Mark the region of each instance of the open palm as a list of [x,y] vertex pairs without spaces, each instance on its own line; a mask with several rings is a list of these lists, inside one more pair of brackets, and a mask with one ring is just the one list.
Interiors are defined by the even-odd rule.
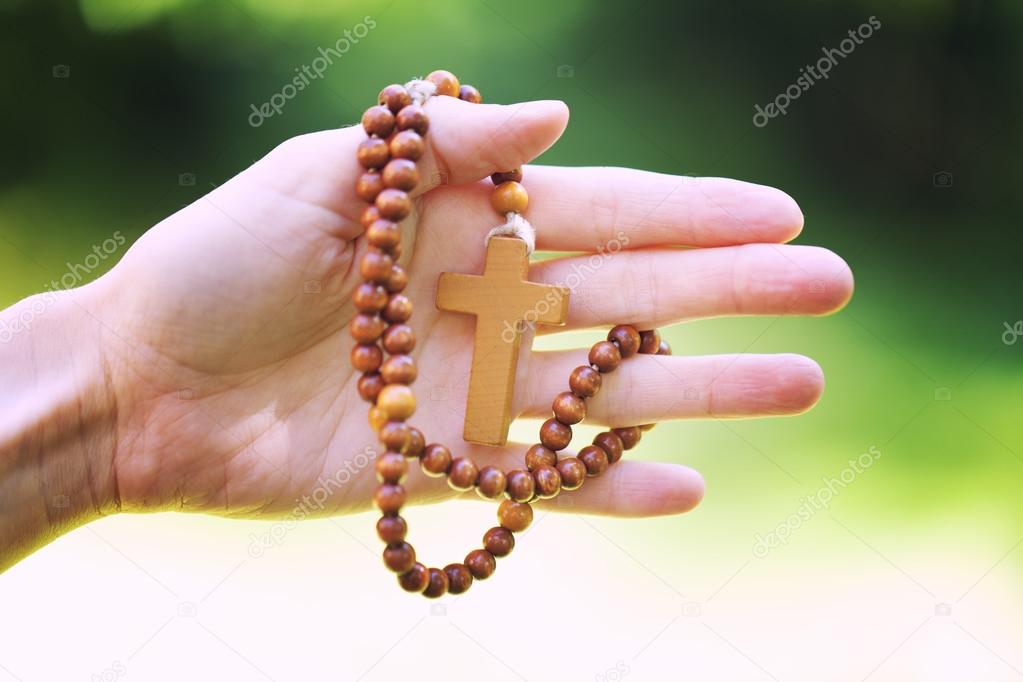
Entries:
[[[314,511],[333,514],[368,508],[376,478],[368,455],[378,447],[349,362],[348,324],[355,313],[350,297],[359,275],[353,265],[365,247],[354,186],[360,172],[354,152],[365,134],[357,127],[294,137],[225,185],[148,231],[113,270],[93,285],[107,359],[120,410],[115,468],[121,505],[128,509],[182,509],[242,516],[291,513],[299,500],[334,480]],[[582,253],[533,264],[530,279],[573,286],[568,330],[632,323],[639,329],[719,315],[825,314],[843,306],[851,293],[852,277],[843,260],[823,249],[782,244],[800,233],[803,216],[789,196],[772,188],[729,180],[684,178],[622,169],[529,167],[524,172],[538,249]],[[489,204],[488,174],[526,164],[555,142],[568,121],[561,102],[537,102],[513,106],[473,105],[439,96],[426,105],[432,122],[414,213],[403,224],[403,258],[411,279],[406,292],[415,305],[418,411],[411,421],[432,441],[506,469],[521,467],[523,444],[497,448],[470,445],[460,440],[475,327],[470,317],[435,310],[436,278],[443,271],[478,272],[482,269],[485,233],[499,221]],[[677,418],[790,414],[810,408],[823,390],[822,372],[813,361],[796,355],[700,357],[639,356],[623,364],[589,405],[588,422],[622,426]],[[685,511],[701,500],[701,476],[683,465],[623,461],[575,493],[574,511],[640,515]],[[521,354],[514,411],[521,416],[549,416],[551,401],[586,354],[581,350]],[[460,494],[414,470],[408,484],[411,501],[432,501]]]

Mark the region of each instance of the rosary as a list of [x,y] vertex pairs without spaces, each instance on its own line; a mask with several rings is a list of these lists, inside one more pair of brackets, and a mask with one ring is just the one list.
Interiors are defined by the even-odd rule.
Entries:
[[[455,457],[443,444],[427,444],[423,433],[407,423],[417,405],[411,386],[416,377],[411,300],[402,293],[409,277],[400,264],[400,223],[413,209],[408,193],[419,183],[416,161],[422,156],[429,122],[423,106],[430,96],[449,96],[480,104],[480,92],[440,69],[419,80],[386,86],[361,120],[368,137],[358,147],[357,160],[365,170],[357,183],[356,194],[369,204],[360,215],[369,246],[359,265],[362,280],[353,297],[358,313],[349,327],[355,342],[350,362],[362,375],[358,382],[358,394],[371,405],[368,421],[387,451],[376,460],[378,487],[373,500],[383,514],[375,528],[386,546],[382,558],[403,589],[432,598],[465,592],[475,580],[488,579],[496,570],[496,558],[508,556],[515,544],[514,534],[527,530],[533,519],[532,501],[554,499],[560,492],[579,489],[587,478],[601,475],[653,425],[616,428],[600,433],[574,457],[557,455],[572,441],[572,426],[586,417],[586,400],[599,392],[603,374],[614,371],[624,359],[637,353],[670,355],[670,348],[656,330],[640,331],[629,325],[618,325],[589,350],[587,361],[572,371],[567,390],[554,397],[551,416],[539,429],[539,443],[525,450],[524,468],[505,472],[494,466],[479,467],[468,457]],[[443,272],[438,283],[437,308],[476,316],[476,332],[464,430],[466,441],[503,446],[509,429],[515,368],[527,310],[542,324],[564,325],[567,318],[569,289],[526,282],[533,231],[522,215],[529,204],[520,169],[493,174],[492,207],[508,221],[490,232],[483,276]],[[417,459],[424,474],[445,478],[452,489],[463,492],[475,489],[482,498],[501,501],[497,513],[499,524],[484,533],[483,547],[469,552],[462,562],[431,569],[416,560],[415,549],[406,541],[407,523],[399,513],[407,497],[403,484],[410,459]]]

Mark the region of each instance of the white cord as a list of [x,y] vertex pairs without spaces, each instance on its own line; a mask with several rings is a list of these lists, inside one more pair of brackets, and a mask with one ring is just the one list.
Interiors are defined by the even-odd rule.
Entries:
[[507,221],[503,224],[495,227],[489,231],[484,242],[488,243],[491,238],[497,236],[511,236],[520,238],[527,244],[527,254],[532,254],[535,249],[535,228],[520,214],[513,212],[506,213]]

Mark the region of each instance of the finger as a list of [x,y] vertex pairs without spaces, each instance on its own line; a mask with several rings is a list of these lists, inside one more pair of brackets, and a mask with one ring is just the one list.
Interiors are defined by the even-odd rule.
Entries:
[[629,248],[659,245],[719,246],[758,242],[777,243],[789,241],[799,234],[803,225],[803,216],[796,202],[785,193],[772,187],[723,178],[678,176],[621,168],[567,168],[531,166],[524,171],[524,183],[531,197],[527,216],[537,229],[537,246],[542,249],[564,251],[593,251],[617,243]]
[[[458,184],[479,180],[495,172],[521,166],[539,155],[556,141],[567,125],[568,111],[564,103],[556,101],[537,101],[505,106],[473,104],[442,96],[430,99],[425,106],[430,122],[424,155],[418,164],[420,180],[415,193],[420,194],[440,184]],[[346,218],[346,224],[339,228],[339,236],[352,238],[362,231],[358,218],[365,203],[355,195],[355,183],[364,170],[356,160],[357,147],[367,136],[360,125],[346,128],[313,133],[291,138],[246,172],[246,176],[262,185],[298,201],[325,208]]]
[[833,312],[846,304],[852,294],[853,280],[849,266],[839,257],[826,249],[808,246],[754,244],[706,249],[650,249],[556,259],[533,264],[530,275],[531,280],[567,286],[571,288],[568,327],[544,328],[547,333],[627,322],[641,329],[656,328],[679,321],[728,315],[819,315]]
[[679,464],[624,459],[612,465],[601,477],[588,478],[582,487],[575,491],[561,493],[557,499],[537,502],[538,509],[565,512],[623,517],[643,517],[678,514],[690,511],[699,504],[705,494],[705,483],[701,474],[695,470]]
[[[586,401],[586,422],[622,427],[675,419],[761,417],[799,414],[808,410],[819,400],[824,388],[824,378],[820,366],[809,358],[793,354],[692,356],[637,355],[625,361],[612,373],[603,376],[600,392]],[[551,415],[553,397],[568,389],[566,377],[578,366],[586,363],[585,350],[534,352],[529,361],[528,377],[517,397],[517,412],[523,416],[545,418]]]
[[[574,491],[562,491],[555,500],[536,502],[538,509],[549,509],[576,513],[634,517],[665,515],[687,512],[699,504],[704,494],[705,484],[702,476],[696,471],[683,465],[646,461],[630,461],[626,452],[624,458],[611,466],[599,477],[587,478],[582,487]],[[517,445],[501,451],[483,455],[476,461],[482,466],[487,463],[502,467],[505,471],[524,468],[522,458],[526,445]],[[475,493],[464,493],[465,498],[482,499]],[[559,457],[575,456],[573,452],[563,451]]]

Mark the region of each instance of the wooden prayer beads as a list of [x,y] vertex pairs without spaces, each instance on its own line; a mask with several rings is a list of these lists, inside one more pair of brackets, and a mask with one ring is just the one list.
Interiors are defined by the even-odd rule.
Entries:
[[[455,457],[443,444],[427,444],[422,433],[407,424],[417,405],[411,386],[416,378],[415,335],[409,323],[413,312],[413,302],[402,293],[409,277],[399,262],[401,233],[399,222],[412,213],[410,194],[422,181],[415,162],[422,158],[429,124],[421,91],[418,98],[405,86],[393,83],[380,91],[377,104],[366,110],[361,122],[368,138],[358,146],[357,161],[365,170],[356,184],[356,195],[370,204],[362,212],[361,220],[369,247],[358,265],[363,280],[352,296],[357,312],[349,327],[356,343],[351,352],[352,366],[363,374],[358,382],[358,395],[371,404],[370,422],[387,451],[376,460],[376,471],[380,484],[373,499],[383,514],[377,524],[377,533],[386,546],[382,557],[387,568],[398,574],[400,588],[432,598],[466,592],[475,580],[487,580],[496,571],[497,560],[510,554],[515,545],[514,533],[524,532],[533,521],[532,501],[552,499],[562,492],[580,489],[588,478],[599,476],[639,442],[643,432],[653,425],[613,429],[599,434],[575,456],[558,456],[572,441],[572,426],[586,419],[586,400],[600,392],[602,375],[616,370],[623,360],[639,354],[670,354],[670,348],[655,329],[640,331],[629,325],[618,325],[590,349],[587,362],[571,372],[566,390],[553,398],[552,417],[541,426],[538,443],[526,450],[523,469],[505,472],[494,466],[479,467],[468,457]],[[407,498],[404,483],[410,458],[430,477],[445,477],[456,491],[476,490],[483,499],[502,499],[497,512],[500,525],[485,532],[482,548],[470,551],[462,562],[432,569],[417,561],[415,549],[406,541],[407,523],[399,514]],[[501,215],[525,212],[529,202],[520,168],[493,174],[492,206]],[[436,96],[457,97],[472,104],[483,101],[478,90],[441,69],[426,76]]]

